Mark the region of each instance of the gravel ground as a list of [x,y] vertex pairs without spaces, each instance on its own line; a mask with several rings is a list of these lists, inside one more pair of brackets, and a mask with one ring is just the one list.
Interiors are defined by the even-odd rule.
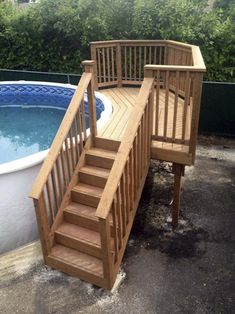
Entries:
[[26,249],[21,250],[14,254],[0,257],[0,313],[34,313],[38,314],[57,313],[61,314],[74,313],[149,313],[170,314],[174,313],[187,314],[194,313],[198,314],[205,313],[217,314],[222,313],[234,314],[235,302],[235,282],[234,277],[235,249],[235,140],[216,138],[200,137],[199,142],[195,167],[187,167],[183,181],[182,196],[182,211],[178,228],[173,232],[171,226],[170,208],[171,209],[173,177],[171,173],[171,165],[166,163],[152,162],[123,262],[121,272],[126,279],[114,294],[49,268],[43,265],[38,244],[33,247],[33,259],[27,258]]

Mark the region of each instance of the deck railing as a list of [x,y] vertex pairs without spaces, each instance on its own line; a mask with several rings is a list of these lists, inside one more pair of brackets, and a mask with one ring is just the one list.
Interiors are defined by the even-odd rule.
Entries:
[[[102,256],[104,267],[104,277],[111,281],[106,284],[112,288],[113,282],[112,281],[116,276],[124,252],[141,194],[143,186],[149,166],[150,158],[151,129],[153,113],[153,86],[154,78],[145,78],[142,85],[135,107],[135,113],[129,121],[115,160],[96,212],[96,215],[99,219],[101,236]],[[111,241],[111,232],[113,239],[113,244]]]
[[[166,40],[131,40],[123,41],[119,40],[115,41],[95,42],[91,43],[91,56],[95,60],[96,88],[100,88],[110,86],[133,85],[141,85],[144,75],[144,66],[147,65],[146,68],[150,76],[155,78],[155,87],[154,115],[152,139],[158,141],[174,144],[185,145],[189,157],[187,163],[191,164],[194,160],[200,105],[200,101],[203,73],[206,69],[199,47],[187,44]],[[162,99],[165,105],[162,105]]]
[[95,73],[97,77],[96,83],[96,87],[105,87],[113,85],[117,85],[119,86],[123,84],[130,85],[141,85],[144,75],[144,67],[146,64],[165,65],[171,65],[194,66],[195,56],[198,47],[173,41],[165,40],[128,40],[124,41],[120,40],[112,40],[114,41],[94,42],[91,43],[91,56],[95,63]]
[[84,150],[88,137],[87,131],[88,127],[85,116],[84,95],[87,94],[91,138],[96,136],[96,109],[94,96],[93,69],[94,61],[83,61],[85,71],[82,76],[61,124],[55,137],[48,154],[33,185],[30,195],[34,202],[44,257],[48,255],[52,246],[53,236],[52,227],[56,220],[59,212],[62,212],[62,208],[66,206],[66,191],[71,181],[80,158]]

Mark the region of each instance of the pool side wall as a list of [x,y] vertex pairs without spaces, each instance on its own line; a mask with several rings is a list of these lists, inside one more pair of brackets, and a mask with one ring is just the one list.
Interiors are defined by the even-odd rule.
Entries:
[[39,164],[32,167],[11,173],[0,175],[0,187],[1,195],[0,212],[0,225],[1,229],[0,236],[0,254],[14,249],[38,238],[38,232],[35,213],[32,200],[27,197],[27,194],[30,190],[33,182],[38,174],[41,164]]

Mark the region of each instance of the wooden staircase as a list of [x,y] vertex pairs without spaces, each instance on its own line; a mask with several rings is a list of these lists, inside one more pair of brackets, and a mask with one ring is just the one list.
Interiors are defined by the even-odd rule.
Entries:
[[[175,182],[172,222],[173,226],[177,226],[180,204],[180,184],[185,164],[194,164],[199,115],[202,78],[205,67],[199,47],[168,41],[112,41],[93,43],[91,47],[92,61],[83,61],[84,71],[67,111],[31,191],[30,197],[33,198],[45,264],[107,289],[112,289],[124,254],[148,171],[151,158],[173,162]],[[142,85],[119,142],[98,136],[96,120],[95,88],[117,86],[123,85]],[[86,98],[88,105],[89,126],[86,117],[87,113],[84,104]],[[139,71],[137,78],[137,62]],[[187,148],[179,151],[179,147]],[[145,64],[144,71],[140,70]],[[124,56],[124,63],[120,64]],[[151,65],[145,65],[148,61]],[[118,105],[118,99],[114,98]]]
[[[95,214],[106,183],[117,153],[117,151],[104,149],[102,146],[102,140],[99,140],[100,147],[91,147],[85,154],[85,160],[84,165],[78,170],[78,181],[71,191],[71,199],[69,203],[63,210],[63,219],[61,223],[55,230],[54,244],[47,259],[47,265],[83,279],[99,286],[104,286],[104,279],[102,258],[101,245],[101,240],[99,230],[99,221]],[[111,238],[109,243],[113,249],[115,239]],[[112,227],[112,217],[110,217],[111,229]]]

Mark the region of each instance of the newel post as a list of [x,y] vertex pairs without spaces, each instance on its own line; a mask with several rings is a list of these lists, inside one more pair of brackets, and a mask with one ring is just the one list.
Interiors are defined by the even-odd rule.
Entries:
[[44,199],[43,194],[38,198],[40,199],[33,199],[34,203],[35,210],[38,228],[41,244],[41,245],[44,261],[46,264],[46,259],[47,257],[50,253],[51,248],[50,233],[48,222],[47,212]]
[[116,65],[117,77],[117,81],[118,87],[121,87],[122,85],[122,75],[121,58],[121,45],[119,41],[116,45]]
[[83,61],[82,64],[84,68],[85,73],[90,73],[92,74],[92,78],[87,88],[88,105],[89,111],[90,131],[91,136],[93,141],[97,134],[96,112],[95,92],[94,85],[94,71],[95,61],[91,60],[85,60],[87,61]]

